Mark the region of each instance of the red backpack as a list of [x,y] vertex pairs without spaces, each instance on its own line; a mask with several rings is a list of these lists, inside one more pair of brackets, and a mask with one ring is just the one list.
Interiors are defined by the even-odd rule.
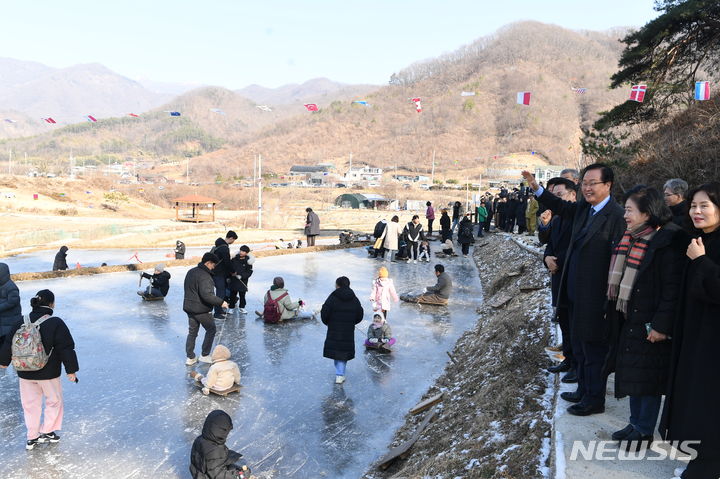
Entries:
[[263,320],[267,323],[279,323],[281,320],[281,309],[278,302],[288,295],[287,291],[281,295],[276,299],[273,300],[270,294],[269,290],[265,298],[264,308],[263,315]]

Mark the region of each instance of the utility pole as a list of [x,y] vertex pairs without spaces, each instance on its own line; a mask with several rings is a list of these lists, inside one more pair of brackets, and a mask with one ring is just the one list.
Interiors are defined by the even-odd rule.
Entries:
[[8,174],[11,175],[12,175],[12,149],[10,149],[8,153]]
[[258,155],[258,168],[257,166],[258,174],[258,229],[262,229],[262,180],[261,165],[262,159],[261,155]]
[[257,170],[256,172],[257,166],[257,155],[255,155],[253,159],[253,179],[252,181],[253,187],[256,183],[256,178]]
[[431,185],[434,185],[434,181],[435,163],[435,151],[433,148],[432,159],[431,180]]
[[190,158],[188,157],[186,165],[186,185],[189,185],[189,166]]

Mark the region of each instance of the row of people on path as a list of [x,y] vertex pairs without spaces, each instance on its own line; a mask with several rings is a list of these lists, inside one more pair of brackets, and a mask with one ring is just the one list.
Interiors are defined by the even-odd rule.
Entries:
[[685,182],[670,180],[662,192],[648,186],[638,186],[626,192],[623,209],[611,195],[615,175],[609,166],[600,163],[588,166],[583,170],[576,200],[572,181],[553,179],[543,189],[527,171],[522,173],[542,206],[551,210],[553,219],[549,221],[545,262],[553,277],[553,301],[563,333],[563,352],[567,361],[560,369],[574,370],[577,390],[560,394],[563,400],[573,403],[568,409],[569,414],[583,416],[604,413],[606,381],[611,372],[615,372],[615,394],[617,398],[629,397],[630,417],[627,426],[613,433],[611,438],[623,442],[628,449],[636,450],[651,443],[662,404],[659,432],[665,441],[700,441],[695,456],[684,471],[676,471],[684,479],[704,479],[720,476],[720,413],[716,404],[720,389],[720,369],[714,340],[720,333],[720,217],[720,182],[709,182],[688,191]]

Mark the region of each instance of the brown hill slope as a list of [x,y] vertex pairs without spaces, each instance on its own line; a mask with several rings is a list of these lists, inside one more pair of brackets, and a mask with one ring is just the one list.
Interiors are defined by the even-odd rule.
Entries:
[[[429,169],[431,150],[435,149],[439,169],[465,168],[492,161],[492,157],[506,152],[535,150],[547,155],[552,163],[571,164],[577,159],[581,125],[591,123],[599,112],[621,101],[626,93],[607,90],[608,79],[615,70],[621,47],[619,42],[603,33],[578,32],[535,22],[523,22],[503,28],[494,35],[477,41],[443,57],[415,64],[393,75],[390,84],[365,97],[373,106],[366,107],[336,102],[318,112],[281,122],[238,147],[229,147],[203,157],[209,166],[216,165],[219,172],[227,162],[247,164],[254,154],[262,153],[270,167],[282,171],[293,163],[310,163],[346,158],[351,151],[356,160],[378,166],[393,165],[415,171]],[[515,99],[517,91],[532,91],[531,107],[516,105]],[[411,97],[422,97],[424,111],[418,115],[410,101]],[[580,95],[572,91],[571,87],[588,88],[587,93]],[[475,91],[475,97],[460,97],[460,91]]]

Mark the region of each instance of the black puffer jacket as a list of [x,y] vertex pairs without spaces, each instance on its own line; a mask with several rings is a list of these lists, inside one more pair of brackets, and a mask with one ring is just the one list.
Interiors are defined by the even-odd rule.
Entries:
[[230,248],[227,242],[223,238],[219,238],[215,241],[215,245],[213,252],[220,260],[213,271],[213,275],[224,278],[229,278],[232,272],[231,258],[230,253]]
[[[74,341],[70,332],[63,320],[57,317],[51,317],[44,321],[39,328],[45,352],[49,354],[48,362],[42,370],[18,372],[20,378],[28,380],[46,380],[58,378],[61,374],[61,365],[64,365],[67,374],[72,374],[79,370]],[[12,337],[19,328],[22,323],[17,323],[0,349],[0,365],[10,365],[12,353]],[[47,307],[36,307],[29,315],[32,323],[43,316],[48,315],[52,316],[53,310]]]
[[161,291],[162,297],[167,296],[169,289],[169,281],[171,277],[170,273],[166,271],[162,271],[161,273],[151,275],[147,273],[142,273],[142,276],[151,280],[151,286]]
[[246,292],[248,289],[248,283],[249,279],[253,273],[253,265],[255,260],[254,256],[248,254],[242,258],[238,253],[233,258],[231,263],[233,271],[237,274],[230,277],[230,286],[233,291]]
[[474,243],[473,226],[472,222],[465,216],[460,222],[458,226],[458,242],[461,244],[469,244]]
[[67,261],[66,260],[68,248],[67,246],[62,246],[59,250],[55,257],[53,265],[53,271],[64,270],[68,269]]
[[189,314],[201,314],[211,312],[213,307],[222,305],[223,299],[218,297],[214,294],[215,288],[211,272],[203,263],[199,263],[197,267],[190,269],[186,275],[184,283],[184,295],[183,310]]
[[4,263],[0,263],[0,337],[7,334],[22,320],[19,290],[15,283],[11,279],[8,266]]
[[321,320],[328,327],[323,354],[325,358],[340,360],[352,360],[355,355],[355,346],[354,335],[355,325],[362,320],[364,312],[360,303],[353,290],[349,288],[339,288],[332,292],[323,305],[321,311]]
[[[672,344],[670,340],[653,343],[647,341],[646,323],[650,323],[655,331],[672,336],[675,311],[679,298],[682,272],[689,236],[676,225],[671,223],[658,231],[649,244],[640,266],[621,329],[617,346],[615,370],[615,395],[619,398],[627,396],[661,395],[665,393],[667,384]],[[609,316],[615,313],[615,304],[611,303],[608,308]]]
[[194,479],[237,479],[238,468],[235,464],[242,455],[227,448],[225,443],[230,432],[233,428],[232,420],[228,414],[221,410],[213,410],[206,418],[201,435],[196,438],[192,446],[189,469]]
[[441,214],[440,223],[442,230],[450,231],[451,227],[451,220],[447,213],[445,212]]

